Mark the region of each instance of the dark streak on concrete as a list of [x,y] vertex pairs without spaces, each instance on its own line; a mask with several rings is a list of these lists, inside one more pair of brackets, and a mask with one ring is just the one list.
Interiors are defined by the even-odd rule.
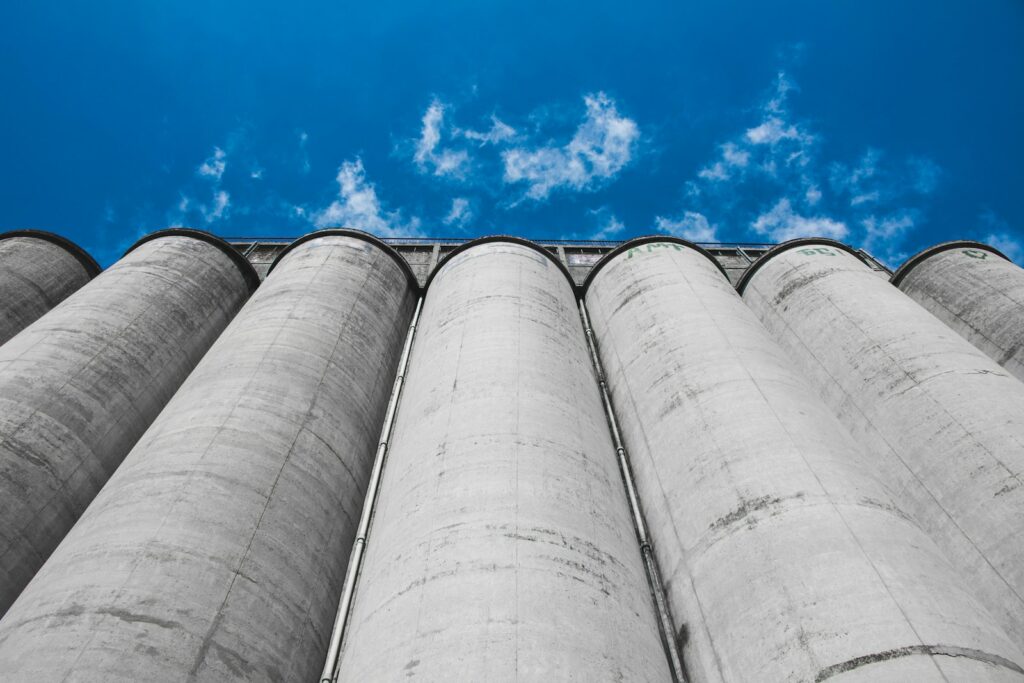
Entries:
[[1017,664],[1001,656],[970,648],[939,645],[926,645],[922,644],[889,650],[869,655],[860,656],[822,669],[815,678],[816,683],[866,665],[912,655],[964,657],[996,666],[1002,667],[1024,675],[1024,670]]

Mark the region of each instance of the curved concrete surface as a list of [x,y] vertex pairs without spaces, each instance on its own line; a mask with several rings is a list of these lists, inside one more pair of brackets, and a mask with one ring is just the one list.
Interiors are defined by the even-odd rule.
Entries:
[[[692,681],[815,681],[843,673],[843,681],[869,667],[872,680],[944,681],[967,675],[973,681],[1003,680],[1020,675],[1024,656],[973,596],[933,542],[900,507],[899,501],[712,261],[684,243],[665,240],[636,251],[627,247],[607,261],[588,287],[586,301],[626,443],[677,623],[685,623],[688,636],[683,655]],[[980,659],[952,657],[926,648],[954,645]],[[908,650],[905,656],[886,658],[886,653]]]
[[100,268],[88,254],[72,243],[56,235],[40,231],[26,230],[0,233],[0,346],[99,274]]
[[250,288],[237,263],[226,253],[230,246],[178,235],[157,237],[141,245],[0,348],[0,610],[4,612],[69,529],[250,294]]
[[525,244],[491,241],[471,246],[445,262],[433,278],[424,303],[346,639],[341,656],[339,681],[441,680],[447,681],[670,680],[666,658],[572,289],[563,272],[546,255]]
[[857,258],[828,244],[802,244],[777,247],[748,282],[744,298],[817,389],[819,395],[872,457],[871,464],[898,494],[901,504],[931,535],[964,579],[1017,643],[1024,643],[1024,455],[1024,385],[896,288],[878,278]]
[[892,280],[900,289],[1019,379],[1024,381],[1024,271],[992,247],[974,242],[954,242],[935,246],[913,257],[897,271]]
[[67,676],[100,681],[181,680],[312,681],[321,666],[395,368],[416,298],[402,270],[379,247],[343,235],[322,235],[289,252],[204,358],[0,624],[0,673],[13,678],[58,679]]

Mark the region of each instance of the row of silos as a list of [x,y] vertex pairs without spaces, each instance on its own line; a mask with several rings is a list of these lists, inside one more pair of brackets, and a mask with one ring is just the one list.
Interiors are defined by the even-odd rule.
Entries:
[[[86,680],[195,679],[310,680],[324,648],[385,405],[417,289],[399,256],[366,235],[337,231],[313,234],[293,245],[138,443],[78,524],[0,624],[0,673],[14,679],[73,675]],[[694,680],[917,679],[1017,680],[1022,660],[1010,621],[996,619],[955,570],[963,568],[880,463],[879,451],[856,444],[793,364],[704,253],[685,242],[657,240],[630,244],[610,255],[587,283],[586,299],[661,567],[691,675]],[[467,244],[438,267],[428,290],[373,523],[373,535],[347,626],[340,668],[342,680],[390,680],[394,678],[668,680],[670,673],[623,486],[607,427],[569,279],[553,257],[521,239],[497,238]]]
[[[628,243],[608,256],[589,277],[585,297],[651,529],[674,614],[687,626],[684,658],[694,681],[808,680],[1019,680],[1023,675],[1020,643],[986,608],[908,504],[875,463],[874,452],[860,447],[823,403],[800,369],[739,297],[712,258],[691,244],[654,239]],[[869,272],[868,276],[897,297],[903,297]]]

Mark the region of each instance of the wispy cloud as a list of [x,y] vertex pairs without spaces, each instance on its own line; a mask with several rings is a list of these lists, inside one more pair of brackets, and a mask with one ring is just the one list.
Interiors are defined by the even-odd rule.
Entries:
[[925,156],[891,160],[882,149],[867,148],[854,163],[823,160],[824,146],[821,136],[793,114],[791,101],[798,90],[790,74],[778,72],[774,84],[757,109],[757,120],[717,146],[713,159],[697,169],[696,176],[686,184],[686,196],[681,219],[656,217],[656,227],[662,232],[709,236],[708,241],[720,239],[724,230],[735,234],[734,240],[748,236],[775,242],[805,236],[824,236],[848,241],[870,250],[889,264],[902,257],[907,237],[925,220],[924,205],[942,178],[939,166]]
[[[207,225],[228,217],[231,204],[230,194],[221,185],[228,166],[228,149],[237,146],[243,133],[237,130],[229,138],[229,143],[226,148],[215,146],[212,153],[196,168],[196,175],[207,187],[202,189],[194,185],[189,190],[182,190],[179,194],[179,200],[175,209],[168,212],[166,218],[167,224],[187,224],[198,218]],[[208,189],[210,200],[197,200],[195,194],[204,195]]]
[[909,254],[906,249],[902,247],[906,236],[916,225],[918,220],[918,213],[913,210],[902,210],[882,216],[868,215],[860,221],[864,231],[860,246],[887,264],[893,267],[905,260]]
[[200,176],[211,178],[216,181],[220,181],[226,169],[226,152],[219,147],[215,147],[212,155],[208,158],[198,167],[197,172]]
[[1019,235],[1014,233],[1007,222],[990,209],[986,209],[978,217],[978,230],[981,234],[981,241],[996,248],[1013,261],[1019,265],[1024,265],[1024,239]]
[[782,198],[766,212],[759,215],[751,224],[752,229],[758,234],[778,242],[805,236],[817,236],[843,240],[850,233],[845,223],[834,220],[826,216],[802,216],[794,210],[789,199]]
[[671,235],[694,242],[718,242],[719,238],[716,226],[712,225],[703,214],[693,211],[685,211],[679,218],[672,218],[657,216],[655,220],[656,231]]
[[595,241],[620,240],[626,229],[625,225],[615,214],[613,210],[606,206],[601,207],[587,211],[588,216],[592,218],[593,222],[592,227],[588,230],[568,232],[563,232],[558,239],[572,241]]
[[492,123],[490,129],[482,132],[466,129],[456,129],[455,133],[470,140],[477,142],[480,146],[489,145],[496,145],[513,140],[517,135],[516,129],[500,120],[497,116],[492,115],[491,118]]
[[338,197],[327,207],[313,214],[313,222],[318,227],[340,226],[358,229],[384,237],[405,236],[414,236],[420,234],[420,220],[416,217],[406,219],[400,211],[389,211],[385,209],[377,194],[375,185],[368,180],[362,160],[358,157],[352,161],[345,161],[340,167],[336,178],[338,185]]
[[461,229],[471,223],[474,217],[470,202],[467,198],[461,197],[457,197],[452,200],[451,206],[449,211],[443,219],[443,223],[447,226]]
[[750,160],[750,152],[741,148],[735,143],[728,142],[721,145],[721,158],[715,161],[709,166],[702,169],[698,172],[698,177],[711,181],[720,181],[729,180],[737,170],[743,171],[748,165]]
[[413,159],[420,171],[442,177],[447,176],[462,177],[468,169],[470,160],[466,151],[441,146],[446,107],[440,100],[434,99],[422,117],[422,124],[420,136],[416,144]]
[[308,133],[304,130],[300,130],[298,133],[299,158],[300,170],[303,174],[307,174],[311,171],[311,166],[308,149],[309,137]]
[[545,199],[555,190],[593,191],[614,177],[631,162],[640,136],[639,128],[635,121],[619,114],[615,101],[603,92],[584,96],[585,115],[571,140],[563,145],[522,146],[509,149],[502,153],[505,183],[514,184],[524,183],[528,186],[524,197],[537,201]]

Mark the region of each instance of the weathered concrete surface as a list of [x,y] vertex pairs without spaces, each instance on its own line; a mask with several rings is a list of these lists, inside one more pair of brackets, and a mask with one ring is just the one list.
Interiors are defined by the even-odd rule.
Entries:
[[0,348],[0,613],[6,610],[72,525],[249,295],[250,287],[237,263],[226,254],[227,245],[179,234],[148,240]]
[[1024,642],[1024,488],[1020,485],[1024,462],[1024,385],[896,288],[877,278],[858,258],[833,244],[812,241],[786,245],[766,260],[748,282],[743,297],[794,360],[842,422],[872,456],[871,464],[894,490],[904,508],[929,532],[964,578],[1017,644]]
[[[677,623],[685,623],[689,637],[683,654],[693,681],[812,681],[851,660],[849,675],[887,651],[941,644],[997,655],[1024,666],[1024,657],[964,585],[937,547],[906,513],[873,468],[709,257],[681,243],[653,242],[624,248],[599,269],[587,291],[586,300],[609,383]],[[872,680],[943,681],[957,665],[950,656],[914,654],[872,665]],[[969,660],[960,671],[974,681],[1004,679],[1008,673],[983,661]]]
[[81,249],[61,237],[40,231],[17,231],[0,234],[0,346],[81,287],[99,272],[99,266]]
[[0,678],[24,680],[159,681],[196,680],[313,681],[321,667],[386,402],[415,298],[405,273],[387,253],[369,241],[330,234],[307,241],[288,253],[211,349],[0,624]]
[[1024,382],[1024,270],[990,248],[974,243],[952,243],[936,247],[910,259],[895,275],[893,281],[904,292],[1018,378]]
[[468,247],[443,264],[430,285],[421,315],[347,636],[341,656],[339,681],[393,681],[411,678],[427,681],[668,681],[669,673],[638,548],[574,298],[566,277],[552,261],[531,247],[507,242],[488,242]]

